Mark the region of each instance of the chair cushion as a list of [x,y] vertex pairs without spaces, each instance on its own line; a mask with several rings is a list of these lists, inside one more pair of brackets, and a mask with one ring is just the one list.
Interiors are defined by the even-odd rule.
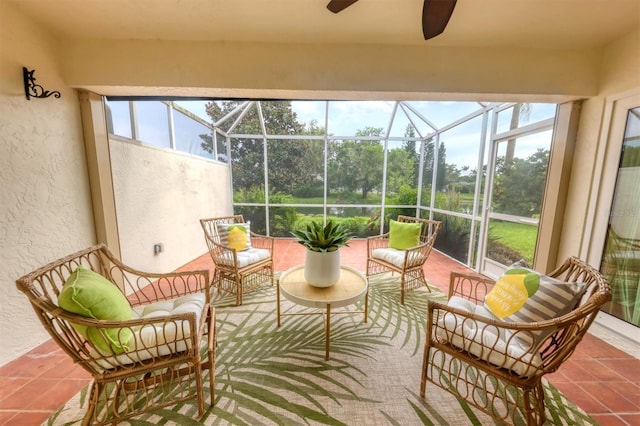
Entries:
[[379,248],[373,250],[371,256],[374,258],[380,259],[392,264],[399,268],[403,268],[405,257],[406,251],[392,248]]
[[419,245],[420,239],[419,240],[422,224],[420,223],[404,222],[400,222],[393,220],[390,221],[389,241],[388,246],[399,250],[404,250]]
[[[471,320],[462,316],[448,312],[438,321],[437,336],[457,347],[465,350],[483,360],[500,367],[508,369],[523,377],[533,374],[543,363],[539,352],[531,352],[529,346],[522,344],[521,339],[514,338],[510,330],[502,329],[487,324],[481,321]],[[454,307],[470,313],[493,319],[496,319],[490,311],[484,307],[457,296],[452,296],[448,302],[448,306]]]
[[[561,316],[571,311],[587,287],[582,283],[564,282],[538,273],[530,269],[517,266],[508,269],[497,281],[494,287],[485,297],[485,307],[497,317],[505,321],[530,323],[547,320]],[[537,333],[535,339],[530,341],[525,341],[526,345],[538,342],[548,334]]]
[[231,224],[221,223],[217,224],[217,227],[220,238],[220,244],[234,249],[240,251],[251,248],[250,233],[250,222],[245,223],[235,223]]
[[[101,320],[126,321],[132,318],[132,309],[127,299],[117,286],[99,274],[82,266],[78,266],[65,282],[58,298],[58,305],[65,310],[86,317]],[[112,329],[100,331],[94,328],[72,324],[77,331],[91,342],[94,346],[103,351],[112,351],[119,353],[127,349],[124,343],[130,339],[132,333],[127,329]]]
[[270,251],[266,249],[250,248],[244,251],[237,252],[238,266],[241,268],[257,262],[261,261],[270,257]]
[[[100,367],[107,370],[117,365],[128,364],[184,351],[191,347],[191,331],[188,321],[172,321],[167,323],[156,323],[152,325],[147,325],[135,329],[127,345],[127,351],[119,355],[97,360]],[[193,312],[196,317],[196,327],[198,327],[204,312],[206,301],[204,293],[196,293],[187,295],[174,299],[134,307],[132,313],[134,319],[165,317],[171,315]]]

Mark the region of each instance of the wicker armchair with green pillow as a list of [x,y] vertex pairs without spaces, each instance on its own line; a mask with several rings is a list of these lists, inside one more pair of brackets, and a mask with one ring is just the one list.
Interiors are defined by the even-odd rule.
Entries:
[[441,226],[441,222],[437,221],[406,216],[398,216],[397,220],[391,220],[389,232],[378,236],[368,237],[367,242],[367,270],[366,275],[370,276],[387,272],[396,272],[400,274],[400,294],[401,304],[404,304],[405,292],[423,286],[428,288],[423,269],[425,263],[432,249]]
[[199,416],[204,415],[204,371],[209,370],[210,405],[214,400],[215,333],[215,312],[210,303],[209,271],[188,271],[164,274],[140,272],[121,263],[102,243],[49,263],[16,280],[17,288],[27,296],[40,321],[56,343],[77,363],[93,376],[87,411],[82,424],[114,424],[134,416],[191,399],[198,399]]

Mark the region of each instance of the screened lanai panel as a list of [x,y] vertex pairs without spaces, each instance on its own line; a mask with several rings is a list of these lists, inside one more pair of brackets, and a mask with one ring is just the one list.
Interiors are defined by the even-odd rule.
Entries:
[[473,208],[478,168],[478,157],[483,158],[483,165],[486,165],[486,156],[482,149],[482,129],[483,121],[482,116],[478,116],[441,133],[440,138],[440,155],[445,166],[438,168],[437,182],[441,183],[437,187],[436,207],[441,209],[469,214],[473,213]]
[[267,142],[267,154],[269,193],[269,203],[323,204],[324,200],[324,140],[290,139],[274,139]]
[[420,205],[424,207],[431,207],[431,201],[433,184],[433,180],[435,160],[435,142],[433,138],[432,139],[428,139],[422,143],[423,156],[422,171],[421,198]]
[[324,219],[324,207],[271,207],[269,211],[270,231],[271,235],[278,237],[293,237],[291,231],[295,229],[298,230],[306,228],[312,222],[316,222],[322,224]]
[[[288,100],[279,100],[277,101],[259,101],[255,103],[255,107],[249,108],[249,112],[243,117],[234,133],[253,134],[262,134],[263,130],[259,118],[258,110],[260,111],[264,126],[264,130],[267,135],[299,135],[304,134],[304,124],[299,121],[297,115],[292,108],[292,101]],[[249,121],[251,125],[248,126]]]
[[[434,247],[438,250],[465,264],[467,263],[468,254],[471,237],[471,221],[472,220],[448,214],[434,213],[433,218],[435,220],[441,221],[442,225],[435,242]],[[423,213],[423,217],[428,218],[427,214]]]
[[215,152],[215,158],[219,161],[227,163],[229,162],[228,154],[227,149],[227,137],[223,134],[216,130],[215,134],[215,144],[217,149]]
[[501,133],[522,126],[555,117],[556,109],[556,104],[538,103],[520,103],[499,111],[497,115],[497,133]]
[[264,203],[266,200],[265,196],[264,151],[264,139],[260,138],[231,138],[230,143],[232,171],[233,196],[234,202],[247,203]]
[[386,204],[393,204],[416,205],[417,201],[417,187],[419,167],[419,153],[420,141],[408,140],[406,141],[387,141],[386,197]]
[[301,101],[292,101],[291,105],[298,122],[304,125],[304,134],[317,135],[324,135],[326,132],[326,111],[327,101],[309,101],[303,100]]
[[419,131],[416,126],[418,125],[421,120],[415,119],[412,121],[402,108],[397,108],[392,120],[389,136],[395,138],[402,137],[406,137],[419,139],[420,135],[426,134],[423,131]]
[[239,215],[243,215],[244,222],[250,222],[250,230],[259,234],[265,235],[267,231],[266,216],[266,206],[234,206],[234,214]]
[[500,142],[497,149],[494,183],[491,201],[491,211],[494,212],[527,218],[538,219],[540,215],[542,198],[544,190],[552,136],[552,129],[541,132]]
[[342,224],[345,228],[351,232],[353,237],[360,238],[364,238],[370,236],[379,234],[379,223],[381,211],[381,207],[328,207],[327,220],[333,219]]
[[488,239],[486,256],[491,259],[498,262],[503,265],[510,265],[520,260],[524,259],[529,265],[533,265],[534,256],[538,230],[537,223],[519,222],[521,223],[490,218],[488,228]]
[[328,191],[327,197],[329,204],[367,204],[380,205],[382,200],[383,164],[384,152],[383,143],[379,140],[338,140],[329,142],[329,148],[327,169]]
[[394,108],[395,102],[385,101],[329,101],[328,110],[328,120],[327,133],[336,137],[347,136],[355,136],[361,134],[370,128],[381,129],[379,135],[385,134],[388,128]]
[[[412,107],[419,115],[425,118],[438,129],[440,129],[466,116],[482,109],[482,106],[476,102],[448,102],[444,101],[440,102],[424,101],[411,101],[405,103]],[[431,130],[422,135],[426,136],[433,131]]]

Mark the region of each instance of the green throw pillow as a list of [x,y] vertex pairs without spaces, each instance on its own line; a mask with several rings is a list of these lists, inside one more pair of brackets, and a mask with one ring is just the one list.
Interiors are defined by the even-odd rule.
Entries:
[[[132,319],[132,311],[129,303],[118,287],[99,274],[82,266],[78,266],[65,282],[58,298],[58,305],[65,310],[86,317],[101,320],[123,321]],[[103,353],[120,353],[129,349],[126,345],[133,335],[129,328],[102,330],[91,327],[73,325],[76,330],[86,338],[99,350]]]
[[389,242],[388,246],[400,250],[404,250],[419,245],[420,241],[420,236],[422,223],[400,222],[391,219],[390,223]]

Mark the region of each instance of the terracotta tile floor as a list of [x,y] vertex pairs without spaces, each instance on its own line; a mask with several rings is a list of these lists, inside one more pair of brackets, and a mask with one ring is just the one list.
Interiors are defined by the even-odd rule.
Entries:
[[[555,373],[547,377],[558,388],[602,425],[640,425],[640,361],[597,337],[588,334],[570,359]],[[37,425],[44,421],[59,407],[89,382],[89,375],[73,364],[65,354],[52,341],[48,341],[21,357],[0,368],[0,425]],[[467,271],[465,267],[437,252],[433,252],[425,266],[425,273],[430,281],[446,292],[450,270]],[[304,261],[304,248],[291,239],[277,240],[275,270],[282,271]],[[353,239],[349,246],[340,251],[342,263],[364,271],[366,262],[366,241]],[[210,257],[206,254],[179,269],[213,268]]]

